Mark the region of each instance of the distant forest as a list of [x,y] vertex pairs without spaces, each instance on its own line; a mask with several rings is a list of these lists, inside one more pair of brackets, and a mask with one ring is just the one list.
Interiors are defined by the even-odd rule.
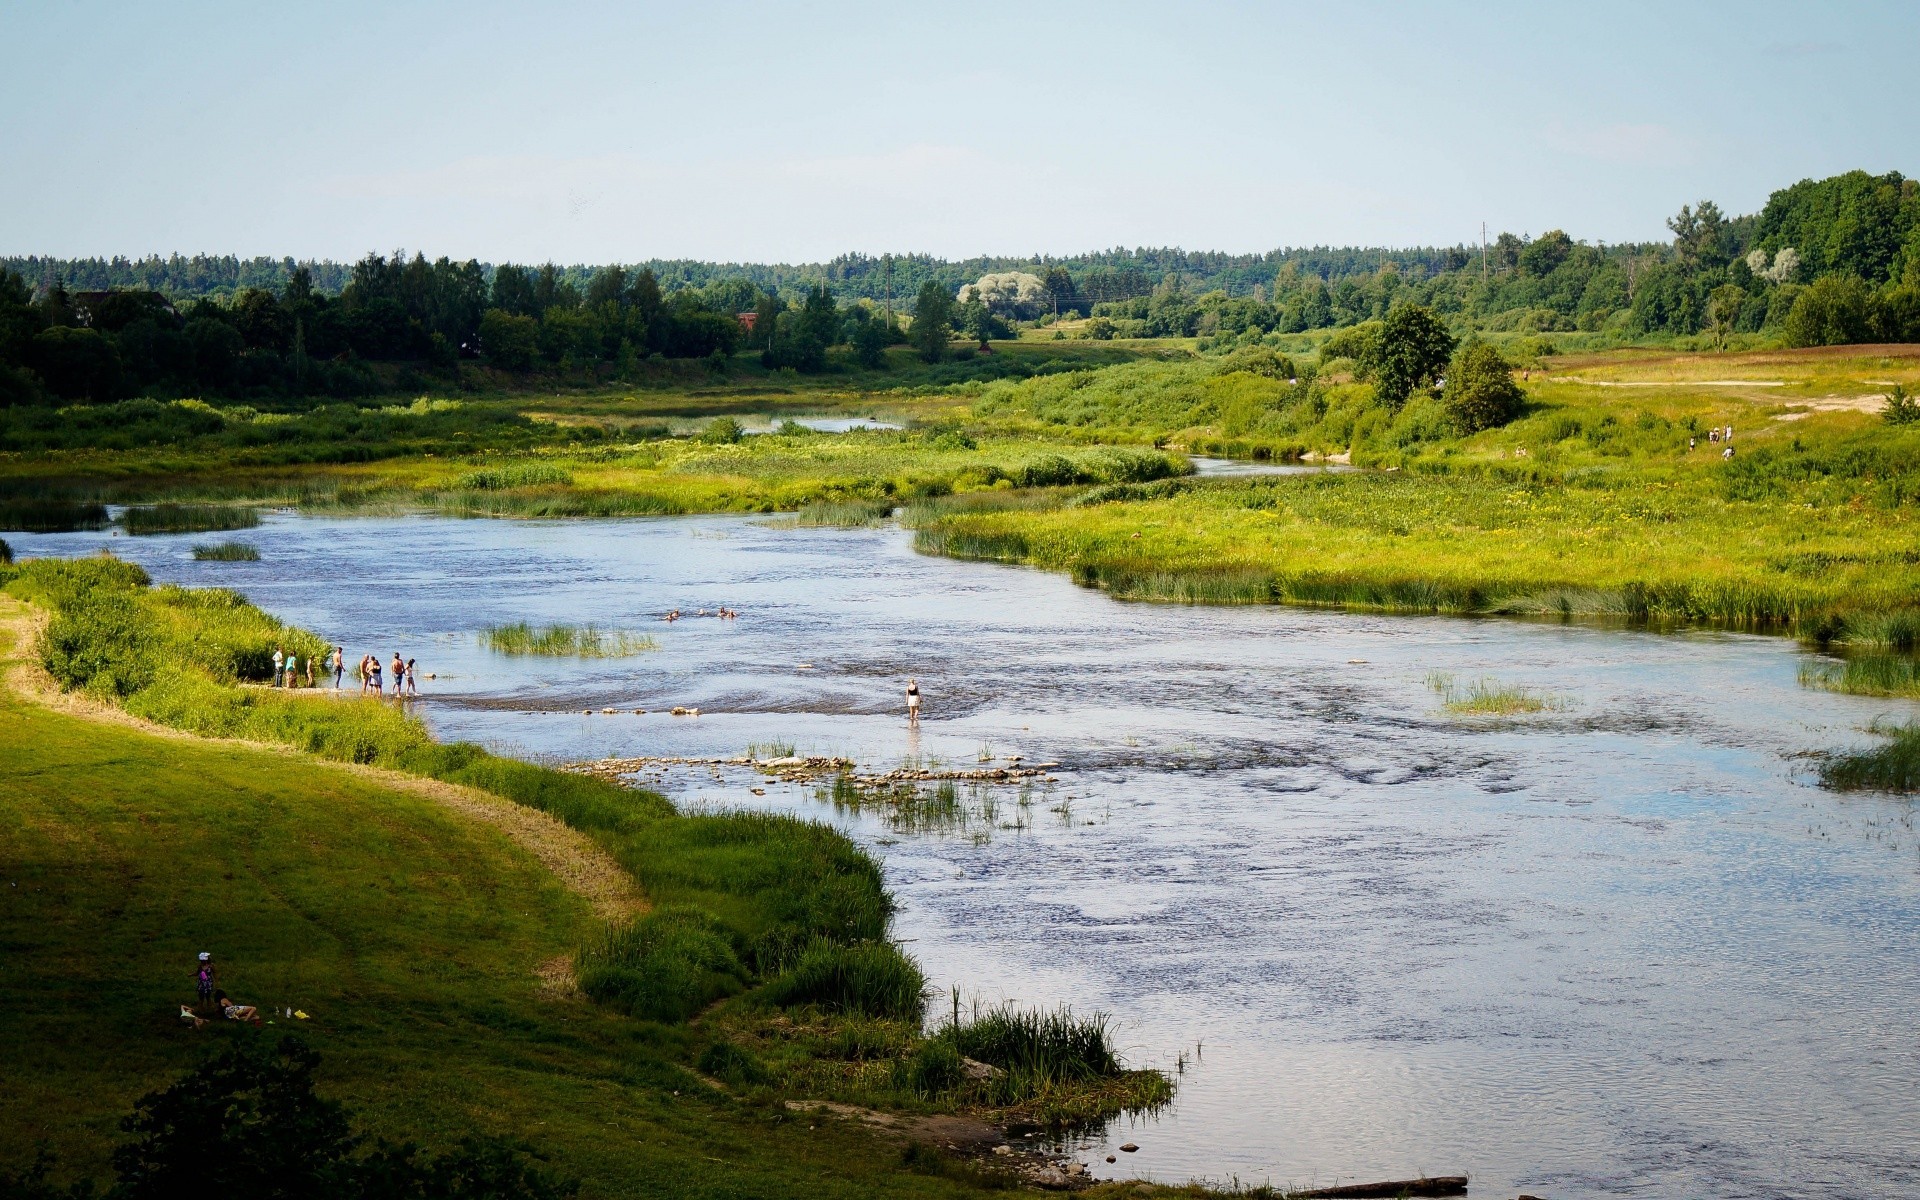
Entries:
[[370,365],[389,362],[458,379],[463,362],[511,373],[630,378],[644,360],[727,357],[750,348],[771,368],[826,370],[830,346],[849,346],[844,363],[871,366],[907,334],[889,315],[916,316],[915,345],[935,360],[951,327],[986,340],[1020,321],[1048,322],[1070,313],[1093,318],[1083,332],[1092,336],[1247,338],[1360,325],[1405,304],[1423,305],[1457,328],[1544,334],[1584,331],[1623,337],[1770,334],[1792,344],[1920,340],[1920,184],[1900,175],[1853,172],[1776,191],[1760,213],[1729,218],[1711,200],[1684,207],[1668,221],[1671,242],[1613,246],[1577,241],[1560,229],[1532,237],[1504,232],[1485,247],[1285,249],[1250,255],[1125,248],[1057,259],[845,255],[823,264],[723,264],[660,260],[640,264],[523,266],[371,254],[354,264],[205,256],[134,259],[0,258],[0,404],[152,396],[364,395],[396,386]]

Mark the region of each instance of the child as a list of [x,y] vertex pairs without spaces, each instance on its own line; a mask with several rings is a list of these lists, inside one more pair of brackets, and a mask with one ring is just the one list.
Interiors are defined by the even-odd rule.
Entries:
[[200,952],[198,956],[198,964],[195,974],[199,1007],[206,1008],[212,1004],[216,989],[216,972],[210,952]]

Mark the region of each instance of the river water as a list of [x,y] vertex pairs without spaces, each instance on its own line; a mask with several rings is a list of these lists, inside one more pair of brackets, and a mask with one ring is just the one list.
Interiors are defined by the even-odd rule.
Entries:
[[[241,537],[261,548],[261,563],[194,563],[190,538],[7,534],[18,553],[81,553],[108,544],[164,581],[237,587],[269,610],[363,651],[402,652],[435,674],[417,708],[440,734],[541,758],[734,754],[775,741],[881,768],[908,762],[970,768],[984,755],[1060,763],[1050,785],[972,796],[968,820],[926,831],[834,809],[807,789],[706,767],[647,776],[686,804],[771,806],[836,821],[879,854],[903,907],[896,927],[943,993],[1113,1013],[1129,1061],[1178,1073],[1172,1110],[1116,1124],[1072,1145],[1099,1173],[1306,1185],[1468,1171],[1480,1196],[1909,1196],[1920,1192],[1920,852],[1909,801],[1819,791],[1803,751],[1863,743],[1865,724],[1909,707],[1802,690],[1795,677],[1803,653],[1782,638],[1292,610],[1124,605],[1053,574],[916,556],[901,529],[806,529],[735,517],[552,523],[430,519],[312,519],[279,514]],[[654,635],[661,648],[636,658],[582,662],[498,658],[478,646],[477,629],[517,620],[584,622]],[[1507,720],[1449,716],[1429,682],[1433,672],[1536,689],[1553,708]],[[911,674],[927,696],[921,728],[906,726],[901,693]],[[657,617],[727,605],[738,619]]]

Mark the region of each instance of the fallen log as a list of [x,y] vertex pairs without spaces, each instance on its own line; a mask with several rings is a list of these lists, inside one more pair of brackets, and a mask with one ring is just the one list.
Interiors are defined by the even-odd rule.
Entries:
[[1466,1195],[1468,1191],[1468,1176],[1460,1175],[1338,1186],[1313,1190],[1288,1193],[1290,1200],[1391,1200],[1398,1197],[1445,1197]]

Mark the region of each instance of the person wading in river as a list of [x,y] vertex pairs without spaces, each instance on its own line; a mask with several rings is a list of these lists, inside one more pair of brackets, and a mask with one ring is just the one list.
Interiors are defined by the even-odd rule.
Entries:
[[918,724],[921,702],[921,695],[916,680],[910,677],[906,690],[906,698],[909,724]]

